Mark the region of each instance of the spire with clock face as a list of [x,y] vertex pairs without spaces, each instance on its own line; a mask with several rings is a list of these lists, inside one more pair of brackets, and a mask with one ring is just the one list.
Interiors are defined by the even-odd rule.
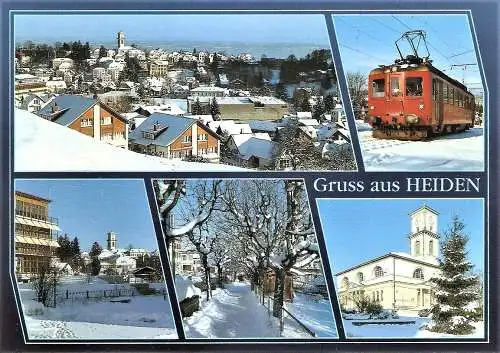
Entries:
[[410,240],[410,255],[417,257],[426,258],[436,260],[438,256],[439,244],[439,235],[437,234],[438,220],[439,213],[425,204],[409,214],[411,223],[411,230],[409,238]]

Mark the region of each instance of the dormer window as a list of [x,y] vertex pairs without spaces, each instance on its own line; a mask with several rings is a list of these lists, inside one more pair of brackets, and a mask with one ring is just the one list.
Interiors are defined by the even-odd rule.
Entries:
[[157,122],[156,122],[152,125],[151,129],[142,131],[143,138],[145,138],[153,140],[157,137],[162,133],[168,129],[168,125],[161,125]]

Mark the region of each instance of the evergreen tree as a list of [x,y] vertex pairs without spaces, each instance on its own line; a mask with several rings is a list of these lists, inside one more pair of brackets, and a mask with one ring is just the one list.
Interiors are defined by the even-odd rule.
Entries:
[[202,111],[202,108],[199,99],[197,98],[195,102],[193,104],[191,108],[191,114],[194,115],[201,115]]
[[220,108],[217,102],[215,97],[214,96],[210,105],[210,113],[212,116],[214,118],[219,115],[220,115]]
[[107,52],[105,47],[101,45],[99,49],[98,59],[103,58],[101,57],[105,57],[107,56]]
[[474,305],[477,301],[479,296],[475,289],[478,284],[478,277],[472,274],[473,265],[467,258],[466,245],[468,241],[468,237],[464,232],[465,225],[460,221],[458,217],[454,217],[452,224],[445,234],[445,239],[441,247],[442,259],[439,260],[441,273],[439,277],[430,278],[437,286],[435,294],[438,303],[432,308],[432,317],[433,323],[428,329],[437,332],[458,335],[471,334],[474,329],[470,322],[478,319],[477,312]]
[[330,113],[334,110],[335,106],[335,102],[332,95],[328,95],[324,98],[324,102],[325,108],[326,113]]
[[56,254],[59,259],[62,261],[60,262],[65,262],[69,260],[72,256],[72,249],[71,242],[67,234],[62,235],[64,236],[59,236],[57,239],[59,246],[56,250]]
[[90,253],[89,251],[89,256],[90,256],[92,260],[91,265],[91,274],[95,276],[99,274],[101,266],[100,261],[98,257],[101,253],[102,252],[102,248],[99,244],[98,242],[94,242],[92,246]]
[[322,100],[318,99],[318,100],[314,107],[312,117],[317,120],[320,122],[325,119],[324,118],[325,111],[324,104]]
[[279,83],[276,85],[275,96],[278,98],[282,100],[287,101],[288,99],[288,95],[286,89],[284,85],[280,83]]

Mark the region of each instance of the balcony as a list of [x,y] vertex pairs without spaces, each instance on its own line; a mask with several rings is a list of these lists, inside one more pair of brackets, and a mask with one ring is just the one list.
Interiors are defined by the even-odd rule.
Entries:
[[45,228],[54,231],[61,231],[58,225],[58,219],[53,217],[45,217],[41,216],[31,217],[27,215],[19,212],[16,209],[15,223],[20,224],[41,228]]

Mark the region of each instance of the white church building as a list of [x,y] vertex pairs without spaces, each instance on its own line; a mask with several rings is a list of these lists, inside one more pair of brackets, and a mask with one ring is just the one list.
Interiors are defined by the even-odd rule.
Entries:
[[129,273],[136,268],[136,259],[126,255],[126,250],[117,248],[117,234],[113,232],[107,232],[107,248],[102,250],[98,257],[100,261],[101,267],[101,274],[106,273],[108,269],[112,269],[118,274],[124,275]]
[[358,298],[367,297],[378,302],[386,309],[396,309],[417,310],[431,307],[435,302],[433,289],[434,285],[429,279],[439,274],[438,259],[439,239],[438,230],[438,218],[440,213],[425,205],[409,214],[410,220],[409,253],[397,252],[391,252],[346,269],[336,274],[336,279],[340,303],[345,309],[356,309],[356,302]]

